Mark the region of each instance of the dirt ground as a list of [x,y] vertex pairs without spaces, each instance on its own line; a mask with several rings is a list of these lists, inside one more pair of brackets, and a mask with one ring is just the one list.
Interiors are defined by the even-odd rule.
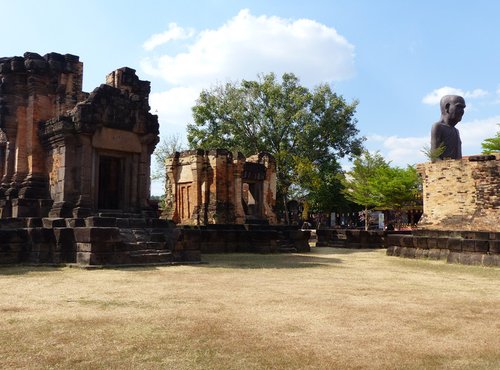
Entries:
[[385,256],[385,250],[350,250],[313,247],[311,253],[264,255],[236,254],[203,256],[204,264],[154,267],[91,270],[26,266],[0,267],[0,369],[344,369],[500,369],[500,269],[446,264],[441,261],[412,260]]

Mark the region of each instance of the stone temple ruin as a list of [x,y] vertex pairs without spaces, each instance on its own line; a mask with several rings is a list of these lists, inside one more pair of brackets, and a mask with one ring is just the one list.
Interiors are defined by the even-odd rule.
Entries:
[[263,153],[247,158],[238,152],[234,158],[231,152],[220,150],[206,151],[201,150],[178,153],[166,161],[168,183],[165,217],[177,223],[188,225],[264,223],[277,224],[277,219],[274,211],[276,200],[276,165],[273,157],[267,153]]
[[269,153],[260,153],[246,158],[240,153],[232,153],[224,149],[208,150],[196,150],[177,153],[166,160],[166,207],[162,217],[174,221],[181,231],[182,239],[186,245],[197,244],[203,253],[246,252],[267,253],[271,252],[310,251],[308,241],[310,232],[302,231],[296,226],[279,225],[275,211],[276,199],[276,166],[274,158]]
[[122,68],[108,75],[105,83],[88,95],[81,91],[83,65],[76,56],[49,54],[42,58],[34,54],[27,54],[24,59],[13,58],[2,61],[2,150],[1,217],[87,217],[101,210],[124,210],[130,214],[148,210],[150,157],[158,140],[158,118],[150,114],[148,102],[149,82],[139,80],[132,69]]
[[159,139],[158,117],[149,113],[150,82],[139,80],[133,69],[123,67],[109,74],[105,82],[89,94],[82,91],[83,63],[74,55],[24,53],[23,57],[0,58],[0,263],[76,263],[82,265],[169,263],[179,261],[200,261],[200,252],[228,252],[232,251],[263,252],[308,250],[308,234],[293,228],[275,225],[276,178],[275,163],[271,156],[263,154],[248,158],[221,150],[178,154],[170,162],[168,169],[167,207],[161,219],[150,203],[150,158]]
[[75,262],[83,264],[170,262],[176,260],[199,260],[199,249],[186,250],[177,240],[179,235],[170,221],[157,219],[155,210],[149,204],[151,155],[158,141],[159,127],[157,116],[150,114],[148,100],[151,83],[139,80],[132,68],[121,68],[109,74],[105,82],[89,94],[82,91],[83,64],[76,55],[51,53],[42,57],[35,53],[25,53],[23,57],[0,58],[0,263],[46,263]]

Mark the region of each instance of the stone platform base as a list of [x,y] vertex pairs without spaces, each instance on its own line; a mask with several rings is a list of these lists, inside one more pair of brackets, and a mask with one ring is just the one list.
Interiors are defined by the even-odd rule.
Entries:
[[64,218],[22,218],[0,219],[0,264],[17,264],[21,263],[38,264],[55,264],[76,263],[82,265],[141,265],[180,262],[200,261],[201,257],[199,248],[194,245],[186,245],[179,243],[180,237],[180,231],[176,229],[174,224],[165,220],[144,218],[87,217],[74,219]]
[[258,225],[233,225],[181,226],[177,227],[171,222],[163,219],[104,217],[93,216],[85,218],[18,218],[0,219],[0,264],[77,264],[82,266],[133,265],[153,265],[201,261],[201,253],[231,253],[235,252],[258,253],[301,252],[310,251],[309,243],[310,231],[306,231],[290,226]]
[[362,249],[370,249],[385,248],[385,240],[387,232],[379,230],[368,230],[368,231],[356,229],[319,229],[316,231],[317,237],[316,247],[323,247],[345,248]]
[[310,251],[309,241],[310,235],[310,231],[301,230],[296,226],[252,224],[241,225],[229,224],[221,224],[219,225],[195,226],[178,226],[180,231],[180,243],[184,249],[199,249],[203,253],[261,253],[306,252]]
[[397,256],[409,258],[425,258],[439,260],[445,260],[449,263],[457,263],[471,265],[496,266],[500,266],[500,232],[449,231],[433,230],[416,230],[410,235],[400,235],[390,234],[386,236],[387,255],[392,256]]

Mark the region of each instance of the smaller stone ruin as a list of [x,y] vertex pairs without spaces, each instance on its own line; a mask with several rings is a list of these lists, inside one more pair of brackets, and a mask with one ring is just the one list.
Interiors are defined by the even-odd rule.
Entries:
[[186,225],[233,224],[258,223],[263,224],[277,224],[277,219],[274,210],[276,202],[276,166],[274,158],[265,152],[246,158],[240,152],[233,156],[228,150],[219,149],[208,151],[202,150],[188,151],[177,153],[166,161],[167,174],[166,207],[164,217],[170,219],[176,223]]
[[166,160],[166,208],[161,217],[173,221],[181,231],[181,238],[186,248],[192,245],[198,246],[203,253],[251,252],[263,253],[305,251],[310,251],[308,241],[310,232],[299,230],[298,226],[279,225],[275,211],[276,199],[276,166],[274,158],[269,153],[260,153],[246,158],[240,153],[234,154],[224,148],[215,150],[195,150],[178,153]]

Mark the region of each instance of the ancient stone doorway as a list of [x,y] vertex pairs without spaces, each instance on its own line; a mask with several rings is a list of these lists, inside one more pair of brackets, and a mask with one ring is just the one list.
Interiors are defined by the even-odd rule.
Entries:
[[245,214],[249,219],[255,218],[259,218],[262,214],[262,182],[244,182],[242,185],[242,197]]
[[100,156],[99,159],[98,206],[99,209],[120,209],[123,190],[122,168],[123,161],[120,157],[106,156]]
[[178,184],[177,189],[177,196],[178,198],[176,203],[178,208],[177,210],[180,218],[181,223],[186,223],[190,220],[192,212],[191,195],[191,182],[186,184]]

